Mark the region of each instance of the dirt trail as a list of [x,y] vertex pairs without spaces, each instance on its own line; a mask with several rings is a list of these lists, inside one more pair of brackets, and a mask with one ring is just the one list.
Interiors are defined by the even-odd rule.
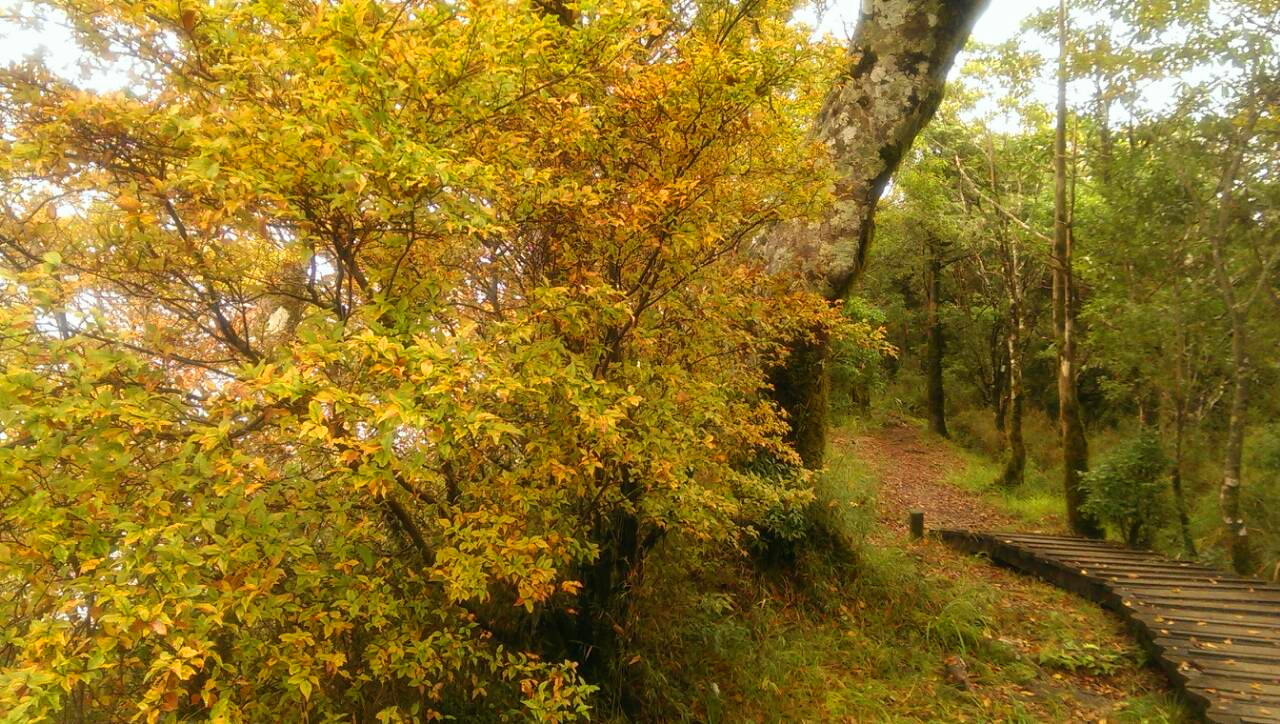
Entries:
[[944,445],[927,440],[917,428],[899,424],[862,434],[847,440],[847,444],[871,465],[881,480],[877,500],[878,516],[883,524],[895,528],[906,529],[908,511],[923,510],[928,528],[962,528],[980,530],[1014,529],[1019,523],[1001,512],[977,495],[945,482],[946,478],[965,463]]

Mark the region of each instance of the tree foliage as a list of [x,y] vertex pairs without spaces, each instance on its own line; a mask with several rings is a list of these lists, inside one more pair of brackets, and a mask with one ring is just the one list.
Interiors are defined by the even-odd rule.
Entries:
[[668,534],[723,547],[748,542],[760,513],[807,503],[803,476],[785,485],[749,465],[762,456],[794,463],[762,372],[800,330],[835,330],[840,320],[824,303],[734,252],[771,223],[813,214],[828,198],[826,162],[804,133],[832,58],[787,24],[787,3],[669,5],[643,0],[579,4],[574,14],[509,2],[256,1],[109,3],[56,0],[44,12],[69,23],[92,62],[126,58],[133,72],[127,90],[92,92],[32,62],[0,74],[1,166],[0,295],[0,706],[11,719],[206,717],[229,721],[300,719],[406,720],[523,711],[552,721],[585,714],[598,667],[610,665],[628,590],[651,547]]
[[1117,529],[1127,544],[1150,547],[1155,533],[1166,523],[1170,509],[1164,477],[1168,467],[1168,460],[1154,431],[1146,430],[1136,437],[1117,446],[1092,470],[1082,477],[1086,499],[1082,506],[1086,513]]

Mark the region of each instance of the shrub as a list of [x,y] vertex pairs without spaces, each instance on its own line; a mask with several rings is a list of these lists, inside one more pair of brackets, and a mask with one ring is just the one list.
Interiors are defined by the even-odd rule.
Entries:
[[1156,532],[1168,521],[1171,511],[1165,480],[1168,462],[1154,430],[1143,430],[1139,435],[1114,447],[1100,465],[1085,475],[1082,482],[1087,497],[1081,509],[1117,529],[1127,544],[1149,546]]
[[1280,423],[1273,423],[1256,428],[1246,441],[1245,484],[1242,489],[1243,506],[1247,513],[1250,528],[1262,557],[1265,573],[1280,581]]
[[1066,641],[1059,646],[1045,649],[1037,654],[1037,663],[1074,672],[1082,672],[1097,676],[1111,676],[1128,666],[1137,658],[1137,654],[1127,651],[1117,651],[1105,649],[1095,644]]
[[750,22],[721,25],[718,16],[647,0],[592,3],[581,26],[569,29],[535,3],[156,2],[46,2],[84,46],[86,67],[116,57],[133,72],[127,92],[94,93],[37,66],[0,74],[0,526],[0,710],[14,720],[108,720],[345,721],[581,717],[622,641],[628,598],[654,545],[670,532],[710,548],[742,545],[743,520],[799,494],[745,468],[759,454],[786,459],[785,423],[766,397],[764,369],[800,330],[828,330],[836,321],[824,303],[737,251],[765,226],[823,208],[830,174],[807,130],[833,55],[813,54],[805,33],[786,24],[789,2],[752,4]]
[[883,363],[886,358],[896,354],[896,350],[886,341],[884,328],[887,318],[885,312],[861,297],[851,297],[844,303],[843,314],[846,324],[846,332],[834,340],[829,365],[832,394],[832,406],[837,410],[865,410],[870,404],[872,395],[884,387],[885,379]]

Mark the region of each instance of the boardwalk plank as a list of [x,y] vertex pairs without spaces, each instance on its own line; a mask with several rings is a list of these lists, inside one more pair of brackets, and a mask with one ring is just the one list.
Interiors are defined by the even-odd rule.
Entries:
[[1183,638],[1160,636],[1155,638],[1156,643],[1169,648],[1194,651],[1196,657],[1209,657],[1234,658],[1274,662],[1275,653],[1274,647],[1265,645],[1260,646],[1234,642],[1227,646],[1220,646],[1215,643],[1212,647],[1205,644],[1214,642],[1193,642]]
[[1136,609],[1145,611],[1158,617],[1157,622],[1161,619],[1176,623],[1186,623],[1196,626],[1218,626],[1241,627],[1252,629],[1269,629],[1275,632],[1280,632],[1280,622],[1275,619],[1226,611],[1207,613],[1180,607],[1176,609],[1177,614],[1169,614],[1170,606],[1137,605]]
[[1124,588],[1145,589],[1164,589],[1178,593],[1186,592],[1217,593],[1246,600],[1265,601],[1280,603],[1280,592],[1273,592],[1244,584],[1238,584],[1229,586],[1195,582],[1178,583],[1167,581],[1127,580],[1118,579],[1113,583],[1120,583]]
[[1257,636],[1241,636],[1225,635],[1210,631],[1160,627],[1152,623],[1144,622],[1144,624],[1154,635],[1180,639],[1200,644],[1208,648],[1216,648],[1228,651],[1233,646],[1251,646],[1272,647],[1280,645],[1273,637]]
[[1144,594],[1125,601],[1137,606],[1168,606],[1176,603],[1180,609],[1190,611],[1202,611],[1207,613],[1226,612],[1251,615],[1273,620],[1280,620],[1280,608],[1269,608],[1264,605],[1251,605],[1246,601],[1232,601],[1209,597],[1195,597],[1161,596]]

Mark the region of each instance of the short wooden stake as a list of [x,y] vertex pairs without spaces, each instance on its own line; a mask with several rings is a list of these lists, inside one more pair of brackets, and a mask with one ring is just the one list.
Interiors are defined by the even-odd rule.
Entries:
[[924,511],[910,511],[909,518],[910,535],[912,539],[922,539],[924,536]]

